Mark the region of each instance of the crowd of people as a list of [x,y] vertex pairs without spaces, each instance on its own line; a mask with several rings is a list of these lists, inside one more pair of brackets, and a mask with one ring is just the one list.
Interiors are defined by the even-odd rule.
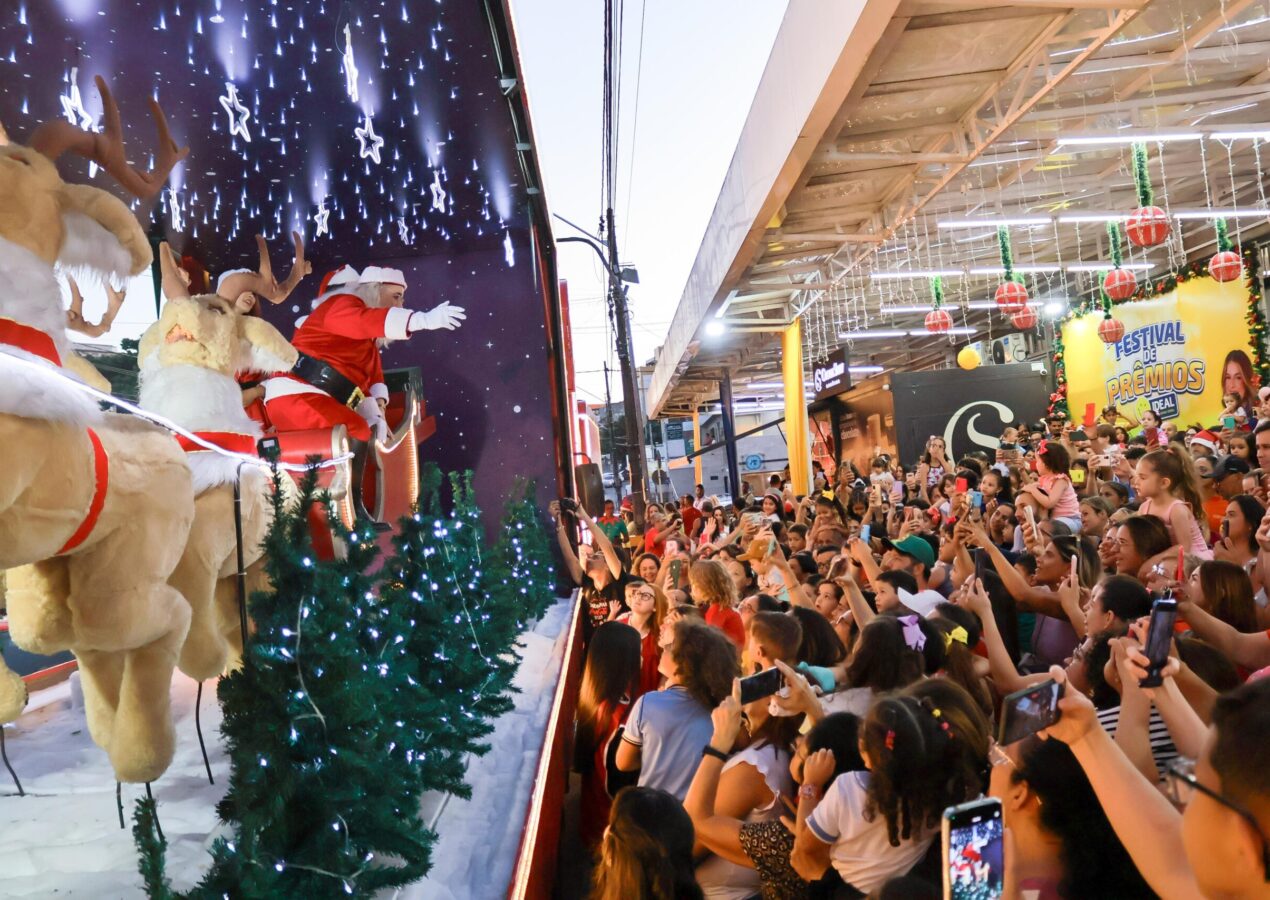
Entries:
[[[583,599],[588,650],[577,716],[575,769],[581,773],[583,841],[595,854],[593,897],[604,898],[942,897],[939,829],[944,809],[989,794],[1004,805],[1007,895],[1044,898],[1270,898],[1270,678],[1270,514],[1270,392],[1231,429],[1177,428],[1170,422],[1126,423],[1110,408],[1093,427],[1058,416],[1005,430],[998,450],[953,460],[938,436],[909,471],[880,454],[865,473],[844,462],[832,478],[818,466],[812,493],[797,497],[777,475],[766,492],[719,504],[700,487],[676,507],[649,507],[642,530],[610,501],[596,519],[572,500],[553,506],[563,553]],[[1039,735],[1003,747],[994,741],[1002,696],[1052,678],[1062,686],[1061,719]],[[1154,596],[1174,595],[1180,612],[1161,686],[1144,688],[1146,632]],[[743,703],[738,679],[774,668],[781,673],[776,693]]]

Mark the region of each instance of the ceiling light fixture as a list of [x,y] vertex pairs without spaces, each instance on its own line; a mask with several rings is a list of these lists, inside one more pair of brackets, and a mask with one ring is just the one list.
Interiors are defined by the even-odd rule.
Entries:
[[978,329],[974,327],[955,327],[936,333],[927,332],[925,329],[913,330],[908,333],[914,337],[936,337],[946,335],[972,335],[976,333]]
[[895,280],[940,277],[957,277],[963,275],[963,269],[933,269],[927,270],[917,269],[901,270],[875,271],[871,273],[872,280]]
[[[1071,273],[1086,272],[1100,272],[1107,271],[1116,267],[1113,262],[1097,262],[1095,263],[1085,263],[1073,264],[1066,267],[1066,271]],[[1121,263],[1119,268],[1132,271],[1148,271],[1156,267],[1154,263],[1145,262],[1143,263]]]
[[879,329],[873,330],[850,332],[839,332],[839,338],[853,340],[860,339],[879,338],[896,338],[908,336],[909,332],[905,330],[894,330]]
[[1061,136],[1056,140],[1059,145],[1094,146],[1101,145],[1120,145],[1138,143],[1170,142],[1190,140],[1202,140],[1205,136],[1202,132],[1184,131],[1177,132],[1139,133],[1117,133]]
[[1018,216],[1016,217],[955,218],[941,219],[937,221],[937,227],[950,229],[961,228],[982,228],[990,226],[1003,226],[1034,227],[1052,224],[1051,216]]
[[726,332],[726,325],[722,322],[717,320],[706,323],[704,330],[706,335],[711,336],[720,336]]

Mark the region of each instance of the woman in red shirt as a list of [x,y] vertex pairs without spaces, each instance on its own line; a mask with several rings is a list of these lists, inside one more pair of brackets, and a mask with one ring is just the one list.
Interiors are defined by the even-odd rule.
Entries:
[[620,622],[606,622],[596,629],[590,641],[576,716],[575,760],[574,769],[582,774],[580,805],[580,833],[586,847],[593,848],[599,845],[609,816],[611,799],[606,789],[606,756],[608,747],[623,726],[639,689],[641,666],[641,640],[638,632],[630,626]]
[[633,580],[627,584],[625,591],[626,603],[630,610],[616,617],[616,621],[629,625],[637,630],[641,637],[641,674],[637,695],[657,690],[660,682],[659,666],[661,651],[658,641],[661,625],[667,610],[667,601],[665,595],[653,585],[640,580]]
[[689,581],[694,602],[705,610],[704,616],[707,623],[721,629],[742,650],[745,644],[745,628],[737,610],[738,600],[735,584],[723,564],[713,559],[695,562],[689,570]]

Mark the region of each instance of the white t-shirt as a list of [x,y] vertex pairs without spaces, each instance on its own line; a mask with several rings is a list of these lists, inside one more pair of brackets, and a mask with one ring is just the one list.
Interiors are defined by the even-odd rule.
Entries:
[[[762,774],[766,785],[773,795],[772,801],[763,808],[751,810],[744,822],[759,822],[777,819],[787,811],[779,798],[783,794],[787,797],[793,797],[794,787],[789,770],[789,754],[769,744],[761,747],[749,747],[733,756],[723,767],[724,772],[742,763],[750,764]],[[758,894],[761,888],[760,876],[756,869],[734,863],[721,857],[710,855],[698,866],[695,874],[707,900],[745,900]]]
[[834,713],[851,713],[861,718],[867,715],[875,696],[873,691],[870,687],[843,688],[821,698],[821,703],[826,715]]
[[891,878],[906,873],[923,858],[934,838],[933,832],[917,839],[901,840],[900,846],[894,848],[889,842],[885,817],[878,813],[871,822],[864,817],[870,773],[857,771],[841,774],[833,783],[808,820],[808,825],[815,836],[831,847],[831,863],[843,880],[863,893],[870,893]]

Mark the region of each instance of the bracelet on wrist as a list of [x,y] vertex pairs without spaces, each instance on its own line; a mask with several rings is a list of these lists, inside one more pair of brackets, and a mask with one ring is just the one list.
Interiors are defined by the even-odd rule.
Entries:
[[812,800],[818,799],[820,795],[820,790],[817,785],[810,783],[806,783],[801,785],[798,792],[798,796],[800,800],[804,798]]
[[703,758],[708,756],[721,760],[719,761],[727,762],[729,758],[728,754],[719,750],[710,744],[703,746],[701,753]]

